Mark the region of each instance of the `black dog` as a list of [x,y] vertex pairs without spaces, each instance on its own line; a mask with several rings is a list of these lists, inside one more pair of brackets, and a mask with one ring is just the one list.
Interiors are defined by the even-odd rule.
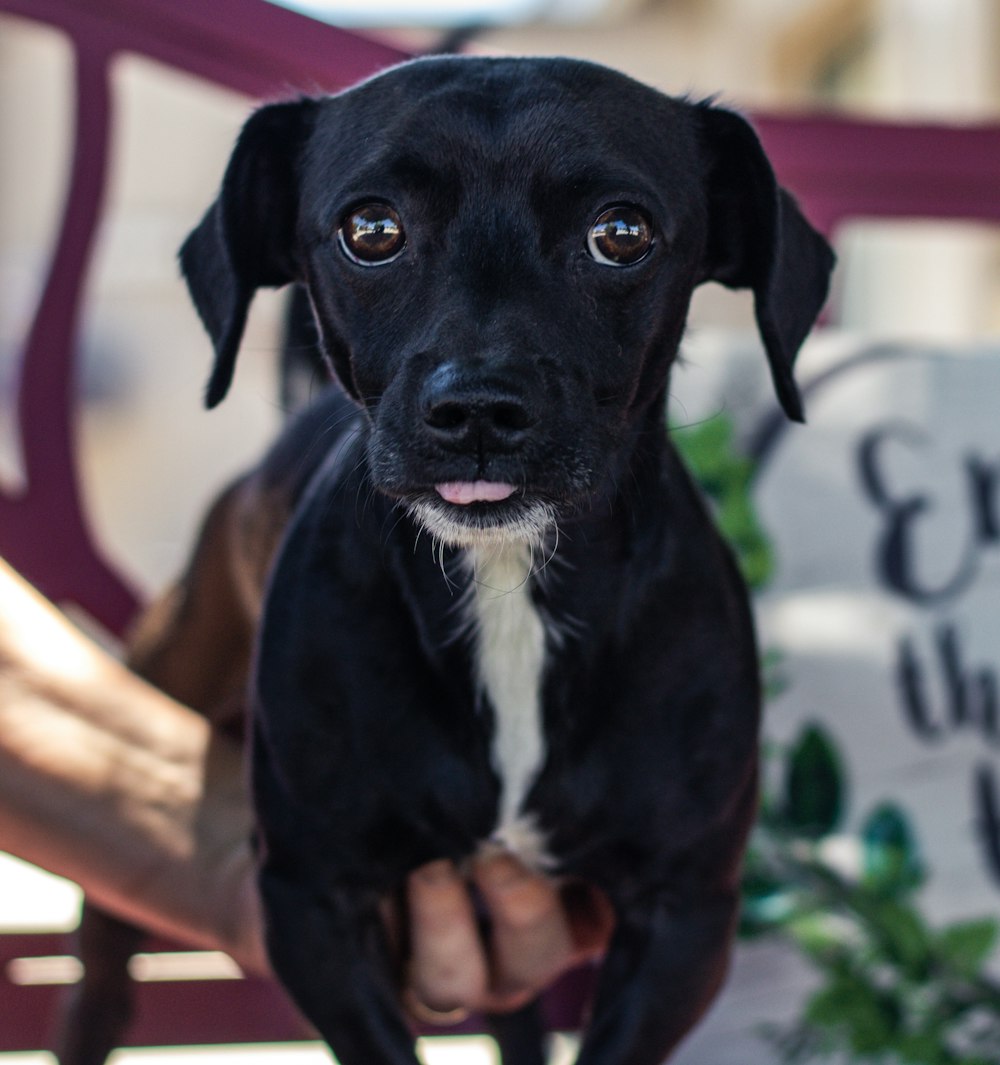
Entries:
[[256,288],[298,282],[308,290],[325,356],[351,403],[331,391],[303,417],[239,491],[266,511],[271,530],[290,520],[269,579],[253,682],[253,777],[270,954],[278,975],[345,1065],[414,1065],[411,1036],[399,1007],[377,905],[414,867],[441,856],[460,861],[485,846],[506,847],[551,876],[593,883],[611,898],[618,916],[579,1060],[582,1065],[656,1065],[701,1015],[723,979],[736,919],[741,856],[756,807],[759,674],[746,595],[730,557],[670,444],[663,410],[693,288],[708,279],[751,290],[777,393],[789,417],[802,417],[791,363],[825,299],[833,254],[777,183],[753,131],[740,116],[709,104],[672,99],[602,67],[570,60],[442,58],[405,64],[336,97],[264,106],[244,127],[216,202],[182,249],[183,272],[217,352],[206,401],[216,405],[228,389],[248,307]]

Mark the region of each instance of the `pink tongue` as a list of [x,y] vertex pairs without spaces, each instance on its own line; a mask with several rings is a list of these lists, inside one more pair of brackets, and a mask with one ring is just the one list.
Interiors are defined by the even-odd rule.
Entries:
[[474,482],[452,482],[435,485],[436,492],[447,502],[458,505],[466,505],[476,502],[495,502],[503,500],[512,495],[516,490],[515,486],[500,482],[478,481]]

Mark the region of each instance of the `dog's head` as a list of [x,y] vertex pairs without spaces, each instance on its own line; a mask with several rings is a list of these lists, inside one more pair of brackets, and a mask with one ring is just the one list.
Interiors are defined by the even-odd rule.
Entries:
[[661,407],[694,287],[709,279],[750,290],[778,396],[790,418],[802,417],[792,364],[826,297],[833,254],[776,181],[755,134],[741,117],[718,107],[669,98],[612,70],[573,60],[440,58],[407,63],[335,97],[269,105],[251,116],[236,146],[217,200],[182,248],[182,269],[217,352],[206,403],[219,403],[229,386],[249,304],[256,288],[301,281],[309,292],[326,356],[340,381],[369,417],[368,460],[377,489],[407,504],[432,530],[451,542],[537,534],[557,513],[588,505],[614,475],[653,406]]

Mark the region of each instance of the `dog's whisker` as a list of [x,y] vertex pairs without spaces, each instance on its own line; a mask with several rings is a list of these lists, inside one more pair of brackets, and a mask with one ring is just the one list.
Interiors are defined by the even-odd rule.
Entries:
[[372,505],[372,502],[376,494],[376,490],[366,477],[359,480],[355,495],[355,520],[356,526],[360,528],[363,524],[363,517]]
[[718,417],[724,416],[727,412],[726,404],[720,404],[715,410],[696,419],[678,422],[674,421],[668,423],[667,432],[671,434],[688,429],[697,428],[711,422]]
[[552,529],[552,545],[550,550],[537,570],[533,569],[533,576],[540,577],[547,571],[554,559],[558,550],[560,539],[560,527],[558,522],[554,522]]
[[[395,516],[395,520],[392,525],[384,534],[383,539],[383,543],[388,543],[399,526],[406,519],[406,512],[399,502],[395,502],[386,515],[383,524],[383,530],[391,517]],[[414,553],[416,550],[416,544],[419,539],[419,530],[414,540]]]
[[[310,440],[297,462],[298,471],[308,470],[314,463],[314,455],[322,450],[325,442],[335,431],[357,416],[357,410],[350,410],[345,413],[330,416],[320,427],[317,432]],[[356,436],[363,432],[364,426],[360,425],[342,433],[337,443],[337,461],[352,443]],[[355,462],[352,472],[365,462],[363,456]]]

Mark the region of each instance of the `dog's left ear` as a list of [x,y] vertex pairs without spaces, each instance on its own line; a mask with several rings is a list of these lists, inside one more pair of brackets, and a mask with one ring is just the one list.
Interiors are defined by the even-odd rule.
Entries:
[[805,219],[793,198],[777,184],[773,170],[754,131],[740,115],[708,104],[698,105],[702,129],[711,159],[709,195],[709,231],[702,280],[714,280],[733,288],[748,288],[753,290],[757,323],[766,350],[777,395],[787,415],[796,422],[804,420],[801,399],[792,374],[794,359],[826,300],[835,257],[826,240]]
[[306,99],[269,105],[257,110],[244,125],[227,167],[218,197],[180,250],[181,267],[192,298],[215,349],[215,359],[205,396],[206,407],[213,408],[224,398],[231,383],[249,306],[257,287],[279,287],[297,278],[294,240],[298,209],[297,180],[298,162],[317,104],[315,100]]

